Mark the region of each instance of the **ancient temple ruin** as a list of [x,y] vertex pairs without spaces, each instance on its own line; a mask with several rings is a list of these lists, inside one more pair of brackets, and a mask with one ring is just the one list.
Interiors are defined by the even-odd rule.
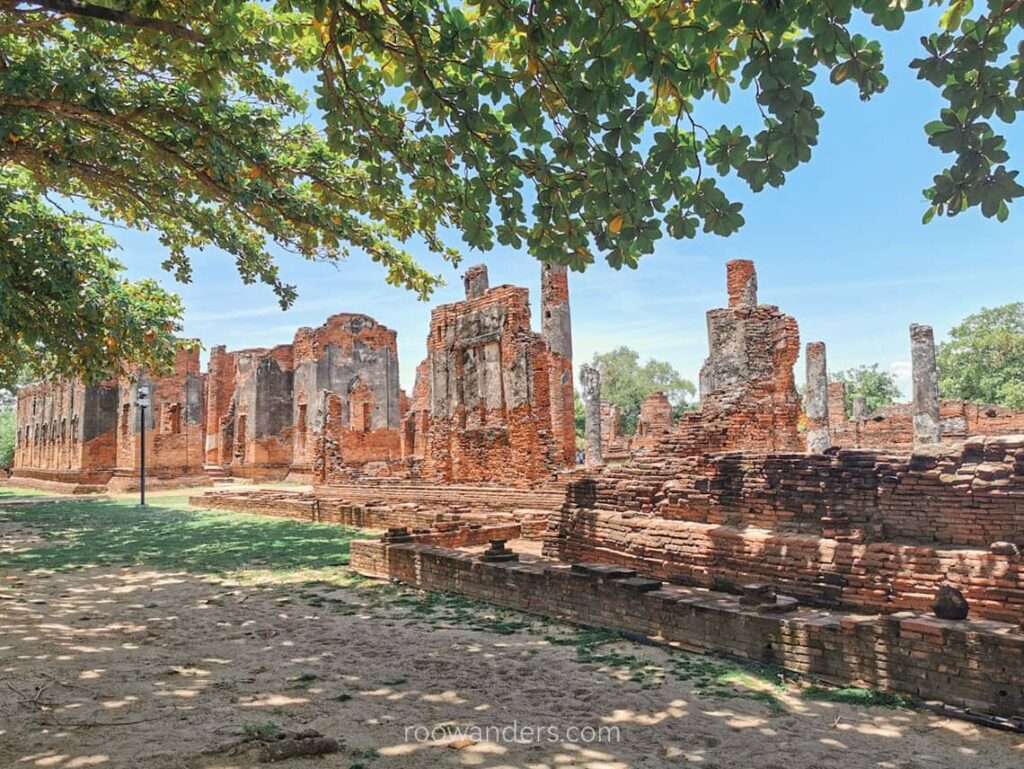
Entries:
[[[541,330],[532,329],[527,288],[491,285],[482,265],[466,271],[464,299],[433,309],[425,354],[408,397],[398,387],[396,334],[364,315],[335,315],[319,329],[300,329],[291,345],[233,352],[215,347],[205,376],[193,354],[180,356],[174,375],[162,380],[137,372],[121,381],[88,386],[64,382],[27,388],[19,394],[16,474],[23,479],[101,489],[131,477],[136,443],[133,387],[146,380],[154,390],[151,452],[166,474],[310,479],[312,491],[231,489],[201,496],[197,504],[386,530],[380,539],[352,543],[352,565],[360,573],[468,595],[589,625],[608,626],[775,664],[788,670],[892,690],[996,715],[1024,713],[1024,413],[939,399],[932,329],[916,324],[909,329],[914,384],[912,402],[871,411],[828,379],[826,344],[815,340],[806,346],[804,397],[797,390],[794,368],[802,346],[797,321],[776,306],[760,303],[754,263],[736,259],[726,267],[726,306],[707,312],[708,352],[700,373],[700,404],[675,419],[665,394],[652,393],[641,406],[637,435],[622,437],[614,409],[601,400],[600,371],[581,366],[586,423],[586,466],[575,467],[571,331],[566,272],[554,266],[541,271]],[[936,599],[939,593],[961,596],[966,614],[950,615]]]
[[88,386],[78,382],[42,383],[23,389],[19,395],[15,482],[84,491],[133,488],[138,482],[140,417],[136,406],[138,386],[150,386],[153,402],[146,415],[147,468],[153,483],[193,485],[228,478],[297,481],[329,486],[365,477],[534,484],[548,480],[575,463],[575,423],[568,280],[565,267],[544,267],[541,277],[542,333],[532,331],[528,289],[512,286],[489,287],[486,266],[471,267],[465,275],[466,299],[433,310],[426,359],[419,368],[411,398],[400,389],[396,333],[367,315],[343,313],[332,316],[319,328],[299,328],[290,344],[231,351],[222,346],[212,347],[207,373],[200,372],[198,347],[180,352],[173,373],[161,377],[131,370],[118,380]]
[[477,266],[466,273],[466,300],[434,308],[427,343],[428,356],[419,369],[404,440],[413,450],[420,477],[449,483],[470,482],[529,483],[551,478],[560,469],[574,463],[574,433],[567,283],[556,267],[543,272],[542,310],[546,318],[544,335],[532,331],[528,289],[507,285],[490,288],[485,266]]
[[206,379],[199,369],[199,350],[195,347],[178,351],[172,371],[158,378],[136,370],[122,379],[87,385],[76,379],[42,383],[22,388],[18,393],[14,480],[46,488],[73,491],[124,490],[137,487],[142,428],[136,403],[138,387],[145,384],[150,390],[150,405],[147,409],[145,438],[149,474],[154,484],[203,481],[203,393]]

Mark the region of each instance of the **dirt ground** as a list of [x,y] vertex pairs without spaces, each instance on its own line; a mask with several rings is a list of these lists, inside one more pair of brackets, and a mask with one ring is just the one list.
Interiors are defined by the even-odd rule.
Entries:
[[724,660],[632,643],[610,633],[576,628],[493,608],[456,597],[432,596],[356,578],[344,565],[349,539],[339,528],[186,510],[182,499],[168,497],[144,513],[123,502],[79,502],[6,511],[0,499],[0,767],[223,769],[259,766],[259,741],[283,732],[313,730],[340,741],[340,752],[320,757],[287,759],[273,766],[369,769],[459,767],[540,769],[674,767],[709,769],[1020,769],[1024,764],[1024,738],[906,708],[850,704]]

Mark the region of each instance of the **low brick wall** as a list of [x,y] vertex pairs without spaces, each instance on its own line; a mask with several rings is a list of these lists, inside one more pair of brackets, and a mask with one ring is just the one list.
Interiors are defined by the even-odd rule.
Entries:
[[568,488],[568,501],[602,511],[643,513],[662,518],[839,536],[932,543],[986,548],[994,541],[1012,541],[1024,546],[1024,435],[973,438],[956,447],[942,447],[930,453],[896,455],[864,450],[843,450],[828,456],[788,453],[729,452],[686,456],[654,453],[636,456],[627,466],[611,468],[592,479],[580,480]]
[[267,515],[371,529],[382,529],[402,527],[413,529],[450,530],[465,526],[511,526],[515,528],[515,538],[539,539],[547,534],[549,523],[549,510],[524,509],[502,512],[490,510],[464,512],[459,505],[453,509],[441,506],[422,506],[410,502],[391,504],[355,504],[345,499],[317,495],[304,492],[258,489],[214,491],[190,498],[189,503],[195,506]]
[[494,516],[500,520],[490,520],[485,516],[454,516],[449,520],[439,520],[436,512],[409,509],[350,505],[335,501],[326,503],[309,494],[298,492],[264,490],[211,492],[189,498],[189,503],[194,506],[271,516],[311,522],[330,523],[368,529],[409,528],[415,542],[455,548],[483,545],[494,539],[512,540],[527,536],[526,530],[546,530],[546,520],[540,525],[528,517],[523,518],[522,524],[509,514]]
[[813,605],[873,612],[928,611],[940,584],[946,581],[962,590],[970,602],[972,616],[1010,622],[1024,621],[1024,590],[1020,555],[997,555],[981,549],[949,548],[881,542],[860,544],[806,535],[582,509],[567,508],[552,519],[552,537],[545,541],[544,554],[565,562],[597,561],[625,566],[674,582],[731,591],[746,583],[762,582],[774,585],[778,590]]
[[567,482],[554,481],[534,488],[520,488],[496,485],[450,484],[406,481],[362,479],[357,483],[336,483],[316,487],[316,496],[324,501],[337,500],[352,503],[370,503],[393,504],[408,502],[427,505],[465,505],[476,509],[509,510],[520,508],[556,510],[564,501]]
[[507,607],[584,624],[637,632],[670,642],[776,664],[788,670],[836,682],[868,686],[1001,715],[1024,714],[1024,634],[1011,625],[988,621],[950,622],[908,612],[876,617],[803,609],[784,615],[766,614],[741,606],[734,596],[672,585],[642,593],[625,581],[575,573],[567,563],[486,563],[467,553],[420,544],[388,544],[368,540],[351,543],[351,565],[358,573],[379,578],[393,578],[423,589],[458,593]]

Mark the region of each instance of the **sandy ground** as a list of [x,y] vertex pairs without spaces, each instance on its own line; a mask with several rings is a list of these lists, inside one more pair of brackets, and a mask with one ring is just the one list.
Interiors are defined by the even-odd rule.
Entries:
[[[417,593],[389,586],[283,583],[272,574],[233,583],[187,572],[107,567],[48,574],[10,570],[0,573],[0,767],[211,769],[260,766],[250,734],[311,728],[342,741],[341,752],[318,758],[292,758],[275,766],[368,769],[455,767],[546,769],[624,769],[628,767],[698,767],[702,769],[970,769],[1024,768],[1024,738],[910,710],[809,701],[783,692],[774,703],[743,697],[702,694],[697,683],[657,673],[671,668],[673,653],[624,641],[603,650],[634,660],[632,673],[606,660],[581,661],[576,645],[551,642],[580,634],[576,629],[511,613],[488,615],[494,629],[472,627],[487,609],[455,601],[425,602]],[[8,552],[45,545],[31,527],[8,522],[0,526],[0,548]],[[648,664],[637,676],[636,659]]]

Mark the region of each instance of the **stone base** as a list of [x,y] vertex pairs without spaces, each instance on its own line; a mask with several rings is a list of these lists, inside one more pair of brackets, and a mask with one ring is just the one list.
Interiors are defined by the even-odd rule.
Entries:
[[5,481],[5,485],[12,488],[19,487],[53,492],[59,494],[97,494],[107,492],[107,487],[106,483],[83,482],[70,477],[66,480],[44,479],[21,475],[17,472]]
[[[205,486],[210,485],[211,479],[204,473],[195,472],[195,474],[167,477],[155,477],[147,474],[146,483],[146,491]],[[126,472],[116,471],[105,488],[112,492],[118,493],[134,491],[138,491],[140,486],[140,479],[137,472]]]
[[547,561],[500,563],[482,562],[476,555],[426,544],[387,545],[378,541],[358,540],[351,544],[351,568],[365,576],[398,580],[422,589],[458,593],[506,607],[592,626],[613,628],[638,633],[686,648],[706,649],[780,666],[787,670],[837,683],[861,685],[1003,716],[1020,716],[1024,711],[1024,633],[1014,625],[991,621],[946,621],[911,612],[874,616],[798,608],[785,601],[788,613],[780,614],[743,606],[736,596],[703,589],[670,585],[659,587],[588,566],[575,570],[568,564]]

